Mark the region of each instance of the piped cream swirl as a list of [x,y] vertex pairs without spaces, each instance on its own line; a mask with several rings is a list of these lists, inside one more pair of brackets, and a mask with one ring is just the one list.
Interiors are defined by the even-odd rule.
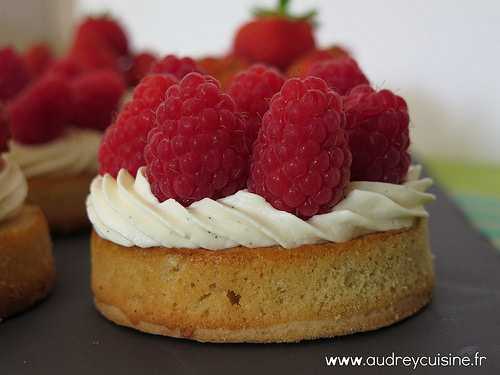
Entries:
[[75,128],[69,128],[64,135],[50,142],[37,145],[26,145],[11,141],[9,155],[20,167],[23,172],[28,178],[37,176],[56,175],[54,176],[67,175],[77,175],[84,172],[97,173],[98,168],[97,155],[102,136],[102,133],[94,130]]
[[172,199],[160,203],[152,193],[143,168],[139,170],[135,179],[126,170],[121,170],[116,180],[110,175],[98,176],[93,180],[87,202],[88,215],[99,236],[113,242],[127,247],[136,246],[144,248],[159,246],[171,248],[203,248],[213,250],[225,249],[241,245],[252,248],[279,245],[285,248],[294,248],[302,245],[326,242],[343,242],[368,233],[412,227],[415,219],[429,216],[422,205],[435,199],[433,195],[425,192],[433,183],[429,178],[420,179],[421,167],[411,167],[405,184],[399,185],[376,182],[353,182],[349,185],[346,197],[328,213],[315,216],[305,221],[292,214],[275,209],[260,196],[244,190],[218,200],[206,198],[184,207]]
[[3,160],[3,166],[0,170],[0,222],[8,219],[14,216],[22,206],[27,195],[27,184],[25,178],[20,169],[8,156],[0,156]]

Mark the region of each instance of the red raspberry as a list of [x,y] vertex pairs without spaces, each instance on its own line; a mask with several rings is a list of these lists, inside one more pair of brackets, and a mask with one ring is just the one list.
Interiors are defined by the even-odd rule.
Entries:
[[164,74],[171,74],[178,79],[182,79],[187,74],[192,72],[205,73],[198,66],[194,60],[188,57],[180,58],[174,55],[166,55],[163,59],[159,60],[152,65],[151,69],[151,73]]
[[71,55],[75,57],[84,67],[91,69],[107,68],[110,69],[119,69],[119,58],[127,56],[129,52],[128,39],[125,31],[121,25],[115,20],[106,16],[101,16],[97,17],[89,17],[82,22],[78,27],[76,31],[74,41],[71,50]]
[[303,79],[293,78],[286,81],[279,94],[275,95],[271,101],[270,108],[263,118],[262,127],[254,146],[248,187],[250,191],[260,195],[277,209],[289,212],[304,219],[327,212],[344,197],[344,192],[350,178],[351,156],[348,145],[347,134],[344,128],[345,118],[342,109],[341,99],[323,80],[313,77],[308,77]]
[[55,61],[49,66],[47,70],[47,74],[55,74],[60,75],[68,79],[72,79],[84,73],[83,67],[78,63],[76,59],[71,57],[60,59]]
[[307,75],[318,77],[323,79],[327,82],[328,86],[341,95],[345,95],[354,87],[361,84],[367,84],[369,83],[366,77],[359,67],[356,61],[351,58],[347,57],[345,58],[341,58],[322,61],[312,64]]
[[236,75],[229,88],[228,92],[235,102],[238,110],[244,113],[247,123],[248,133],[250,144],[252,144],[256,138],[259,130],[264,113],[268,110],[270,101],[274,94],[278,92],[285,81],[285,77],[275,69],[258,64]]
[[126,73],[127,79],[127,83],[131,86],[136,86],[140,81],[143,78],[150,72],[152,66],[156,60],[156,56],[148,52],[143,52],[133,56],[130,67]]
[[51,64],[54,58],[53,53],[50,47],[45,43],[39,43],[31,46],[24,54],[24,60],[26,65],[29,72],[32,77],[40,77],[47,69]]
[[362,85],[353,89],[344,101],[344,107],[347,117],[349,140],[353,158],[351,173],[351,180],[378,181],[398,184],[403,182],[412,159],[408,151],[409,145],[409,119],[407,106],[405,100],[388,90],[376,91],[367,85]]
[[79,127],[99,130],[103,130],[110,125],[113,115],[117,109],[121,98],[124,93],[126,88],[122,76],[112,71],[101,70],[87,73],[76,78],[71,84],[73,92],[74,104],[73,123]]
[[[8,149],[8,141],[10,137],[10,133],[8,125],[4,108],[0,102],[0,154],[7,151]],[[0,157],[0,164],[2,163],[2,159]]]
[[0,101],[7,101],[12,99],[30,82],[30,76],[23,60],[12,48],[8,47],[6,48],[0,49]]
[[171,86],[178,82],[173,76],[167,75],[158,75],[154,74],[146,76],[135,89],[132,99],[119,114],[114,124],[109,127],[105,133],[99,152],[100,174],[104,174],[108,173],[116,177],[120,169],[124,168],[134,176],[140,167],[145,166],[144,155],[144,149],[149,131],[154,126],[156,109],[165,97],[166,90]]
[[248,174],[248,163],[249,151],[244,130],[244,125],[235,109],[235,105],[230,96],[222,92],[219,82],[210,76],[204,76],[198,73],[189,73],[180,83],[169,88],[166,99],[159,107],[157,113],[157,126],[149,133],[145,154],[148,178],[154,194],[161,202],[171,198],[186,206],[205,197],[216,199],[232,194],[245,187]]
[[21,143],[28,144],[36,144],[48,142],[56,138],[62,134],[71,117],[72,111],[72,93],[68,83],[63,77],[52,74],[45,75],[25,90],[13,101],[9,105],[8,112],[13,139]]
[[179,82],[173,75],[151,74],[141,80],[140,84],[134,89],[131,102],[127,103],[121,112],[120,116],[136,115],[146,110],[156,112],[157,107],[160,105],[165,98],[166,92],[169,87]]

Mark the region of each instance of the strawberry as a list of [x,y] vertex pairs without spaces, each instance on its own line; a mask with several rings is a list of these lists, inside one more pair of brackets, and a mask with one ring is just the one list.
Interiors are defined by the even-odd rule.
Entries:
[[313,31],[313,19],[315,15],[314,11],[309,12],[304,15],[298,16],[293,16],[288,13],[288,8],[289,0],[280,0],[276,10],[258,9],[256,10],[254,19],[240,27],[235,36],[233,44],[234,55],[247,60],[250,62],[260,62],[269,64],[285,70],[294,60],[315,48],[315,41]]
[[287,70],[287,77],[305,77],[307,74],[312,64],[321,61],[346,57],[351,57],[350,53],[344,48],[338,45],[334,45],[324,49],[320,49],[312,51],[301,57],[295,61],[293,63]]
[[223,89],[228,88],[236,74],[248,68],[250,64],[244,60],[233,55],[228,55],[224,56],[207,56],[197,60],[197,65],[208,74],[216,78],[220,82]]

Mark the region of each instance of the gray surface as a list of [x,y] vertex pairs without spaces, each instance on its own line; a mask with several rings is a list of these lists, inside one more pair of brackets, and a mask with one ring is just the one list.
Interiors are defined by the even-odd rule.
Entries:
[[[58,270],[58,284],[52,296],[34,309],[0,324],[0,374],[109,374],[239,374],[273,373],[280,374],[359,373],[361,368],[326,368],[324,355],[385,355],[395,352],[399,355],[472,352],[478,350],[488,357],[485,367],[468,369],[463,373],[500,373],[500,256],[479,234],[471,229],[460,213],[443,194],[437,192],[439,200],[431,206],[431,240],[436,259],[438,281],[434,299],[430,306],[416,316],[394,326],[377,331],[334,339],[292,344],[270,345],[228,345],[204,344],[149,335],[113,325],[100,316],[93,308],[89,288],[88,235],[56,239],[55,248]],[[405,368],[365,368],[373,373],[406,373],[412,370]],[[434,369],[442,373],[460,373],[465,369],[447,368]],[[415,373],[429,373],[431,369],[421,368]]]

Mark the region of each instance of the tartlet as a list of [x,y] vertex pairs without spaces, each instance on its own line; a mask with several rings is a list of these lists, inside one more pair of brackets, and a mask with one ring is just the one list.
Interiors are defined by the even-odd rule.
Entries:
[[68,129],[63,136],[53,141],[38,145],[23,145],[11,140],[9,156],[18,163],[26,176],[29,187],[27,201],[40,207],[46,215],[51,231],[59,233],[69,233],[88,228],[90,224],[86,215],[85,206],[85,200],[88,193],[88,186],[97,172],[97,152],[101,137],[100,133],[92,130],[80,129]]
[[108,130],[100,147],[100,173],[92,182],[86,208],[94,229],[91,241],[91,283],[96,307],[108,320],[149,333],[213,342],[291,342],[335,336],[376,329],[413,315],[430,301],[435,278],[428,239],[426,204],[435,198],[425,191],[433,184],[429,178],[420,178],[420,167],[410,167],[407,106],[403,99],[386,90],[378,91],[359,85],[350,101],[339,97],[321,78],[283,79],[272,69],[258,65],[236,76],[227,95],[214,78],[196,73],[187,74],[178,84],[151,74],[139,84],[129,105],[135,112],[124,112]]
[[5,166],[0,171],[0,320],[22,311],[28,308],[45,297],[51,290],[55,280],[55,269],[51,242],[47,222],[41,209],[35,206],[23,203],[26,196],[26,183],[18,167],[13,165],[12,161],[7,161]]
[[409,229],[371,234],[343,243],[330,243],[302,246],[290,251],[277,246],[254,249],[240,247],[224,250],[150,248],[124,247],[105,240],[93,232],[91,245],[92,261],[92,288],[97,309],[106,317],[116,323],[150,333],[209,342],[290,342],[336,336],[371,330],[392,324],[414,314],[430,301],[434,281],[433,264],[428,242],[427,221],[421,218]]

